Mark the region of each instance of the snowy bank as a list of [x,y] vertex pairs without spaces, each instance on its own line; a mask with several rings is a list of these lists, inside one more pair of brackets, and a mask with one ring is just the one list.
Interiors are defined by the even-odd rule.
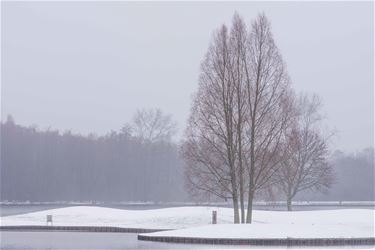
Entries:
[[59,208],[24,214],[0,217],[0,226],[16,226],[25,225],[42,226],[46,225],[46,215],[53,215],[53,226],[97,226],[101,227],[106,226],[116,227],[137,228],[168,229],[184,228],[194,226],[208,225],[211,221],[211,211],[216,209],[221,216],[218,221],[220,223],[231,223],[233,219],[233,210],[228,208],[208,207],[178,207],[161,209],[145,210],[127,210],[101,207],[85,206],[72,206],[74,207]]
[[264,239],[275,239],[298,238],[369,238],[374,237],[373,227],[360,226],[340,225],[339,224],[333,225],[305,224],[267,224],[255,223],[253,224],[232,224],[212,225],[190,228],[173,230],[144,234],[142,235],[164,237],[181,237],[204,238],[214,238],[237,239],[255,238]]
[[357,245],[375,245],[374,224],[375,210],[355,209],[350,209],[346,210],[299,211],[295,212],[263,211],[254,211],[254,219],[252,224],[225,224],[209,225],[189,228],[148,233],[138,235],[139,240],[181,243],[214,244],[231,244],[266,245]]
[[[331,238],[374,237],[374,224],[375,210],[369,209],[316,210],[312,211],[295,211],[291,212],[281,211],[253,211],[253,223],[249,225],[233,225],[233,210],[229,208],[217,207],[179,207],[149,210],[127,210],[88,206],[74,206],[24,214],[0,217],[1,226],[19,226],[23,225],[46,226],[46,215],[53,215],[53,226],[84,226],[159,229],[180,229],[171,231],[163,231],[144,235],[157,236],[185,237],[224,238],[285,238],[289,237],[298,238]],[[211,212],[214,210],[218,211],[218,225],[210,225],[211,219]]]

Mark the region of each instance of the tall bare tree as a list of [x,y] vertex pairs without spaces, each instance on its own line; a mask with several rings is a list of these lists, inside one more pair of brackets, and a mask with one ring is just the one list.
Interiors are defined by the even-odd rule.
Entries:
[[296,107],[297,109],[297,115],[293,127],[287,136],[288,142],[286,156],[282,162],[282,166],[277,174],[279,187],[285,195],[287,202],[287,207],[288,211],[292,210],[292,200],[298,192],[305,190],[312,189],[323,191],[327,190],[331,185],[334,179],[332,167],[328,160],[329,155],[328,146],[328,140],[330,136],[324,136],[320,125],[322,118],[319,113],[319,110],[321,102],[317,96],[309,97],[305,95],[301,95],[298,99]]
[[[205,58],[201,66],[201,72],[198,91],[193,102],[193,106],[187,130],[187,139],[183,146],[183,155],[187,161],[187,172],[190,173],[188,180],[197,188],[223,197],[222,191],[228,191],[233,202],[234,212],[234,222],[239,224],[238,191],[238,186],[236,162],[237,153],[236,148],[237,141],[235,108],[236,102],[236,88],[232,78],[231,69],[231,62],[228,30],[224,24],[214,35]],[[194,173],[194,178],[190,178],[192,173]],[[214,185],[209,187],[210,183]]]
[[[252,26],[252,30],[248,32],[242,18],[235,13],[230,33],[225,25],[215,34],[202,65],[198,92],[195,97],[187,131],[186,140],[183,145],[183,154],[187,162],[187,178],[192,186],[223,198],[230,194],[233,202],[235,223],[239,222],[239,202],[241,210],[241,222],[251,222],[252,206],[255,191],[267,186],[280,165],[279,163],[283,154],[280,149],[283,142],[283,131],[289,126],[292,115],[292,93],[289,82],[289,78],[280,54],[273,40],[269,23],[264,15],[260,15]],[[245,210],[246,194],[248,201],[248,210],[245,218]]]
[[252,218],[252,207],[255,191],[265,187],[269,182],[277,170],[281,156],[280,148],[283,138],[283,131],[289,126],[292,115],[292,110],[290,82],[286,68],[280,53],[273,39],[270,24],[265,15],[261,13],[252,24],[252,28],[247,41],[247,52],[243,58],[245,66],[247,93],[248,118],[247,123],[248,128],[247,135],[249,137],[248,166],[248,202],[246,222],[251,224]]

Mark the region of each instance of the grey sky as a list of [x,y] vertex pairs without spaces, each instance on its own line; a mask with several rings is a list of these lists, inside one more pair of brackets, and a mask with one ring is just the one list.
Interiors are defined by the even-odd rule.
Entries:
[[37,124],[41,128],[49,127],[86,134],[91,131],[101,135],[111,130],[117,130],[130,119],[137,108],[146,107],[159,107],[164,111],[173,115],[182,131],[189,113],[191,94],[196,90],[200,62],[207,48],[212,31],[224,22],[229,23],[235,10],[249,23],[259,12],[264,11],[271,21],[276,42],[287,64],[295,89],[320,95],[324,102],[324,113],[327,118],[327,126],[338,131],[332,147],[348,151],[354,151],[373,145],[374,110],[373,105],[374,83],[374,7],[372,2],[246,2],[230,3],[166,2],[162,3],[106,2],[36,2],[3,2],[1,15],[2,27],[2,119],[8,114],[13,115],[17,123],[26,125]]

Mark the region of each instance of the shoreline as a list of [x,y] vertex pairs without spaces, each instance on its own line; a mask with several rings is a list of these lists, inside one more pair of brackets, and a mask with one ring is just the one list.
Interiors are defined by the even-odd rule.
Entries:
[[[99,205],[128,206],[219,206],[232,207],[232,203],[228,202],[191,202],[175,201],[163,202],[145,201],[109,202],[87,201],[46,201],[42,202],[28,201],[8,201],[4,200],[0,201],[0,205],[9,206],[37,205],[58,205],[75,206],[84,205],[95,206]],[[375,207],[375,200],[373,201],[292,201],[292,206],[366,206]],[[252,205],[259,206],[286,206],[286,201],[255,201]]]
[[112,233],[116,232],[121,233],[150,233],[164,231],[171,229],[158,229],[136,228],[125,228],[121,227],[103,226],[49,226],[27,225],[18,225],[16,226],[0,226],[0,231],[39,231],[43,232],[48,231],[52,232],[56,231],[79,232],[108,232]]
[[350,246],[357,245],[369,245],[367,246],[375,245],[375,237],[369,238],[264,238],[266,239],[258,238],[249,238],[245,239],[243,238],[239,239],[231,238],[209,238],[187,237],[161,236],[156,236],[138,235],[136,239],[143,241],[161,242],[168,243],[196,244],[224,245],[232,245],[267,246],[342,246],[346,245]]

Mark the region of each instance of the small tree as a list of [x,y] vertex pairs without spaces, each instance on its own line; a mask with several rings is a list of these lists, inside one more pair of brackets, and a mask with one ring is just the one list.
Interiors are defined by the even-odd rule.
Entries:
[[324,137],[320,125],[322,118],[319,113],[320,101],[317,96],[309,97],[305,95],[301,95],[298,99],[296,107],[297,113],[292,129],[287,133],[287,149],[281,165],[282,165],[277,175],[278,180],[278,184],[286,197],[288,211],[292,210],[291,202],[297,193],[304,190],[313,189],[321,191],[325,191],[329,188],[333,181],[333,170],[328,160],[329,153],[328,148],[328,137]]

